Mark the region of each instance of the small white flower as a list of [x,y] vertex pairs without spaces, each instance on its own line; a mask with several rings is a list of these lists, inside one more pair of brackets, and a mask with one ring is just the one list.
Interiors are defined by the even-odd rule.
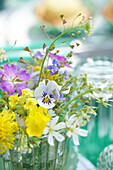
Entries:
[[49,127],[46,127],[43,132],[43,134],[48,134],[48,143],[53,146],[54,146],[54,137],[57,141],[61,142],[65,139],[64,136],[59,133],[58,130],[63,130],[61,129],[65,128],[65,123],[63,122],[61,122],[57,124],[59,117],[60,116],[57,116],[51,120],[50,123]]
[[72,115],[70,118],[67,114],[65,117],[66,123],[66,127],[70,128],[73,123],[74,123],[76,119],[75,115]]
[[112,99],[112,94],[110,93],[103,93],[105,92],[101,93],[97,93],[93,92],[94,98],[102,98],[103,101],[108,101],[111,97]]
[[75,145],[79,145],[79,142],[78,135],[86,137],[84,136],[87,136],[88,131],[83,129],[80,129],[78,126],[77,121],[77,117],[76,119],[75,115],[72,115],[68,120],[68,116],[65,117],[66,121],[66,127],[69,129],[67,133],[66,134],[70,139],[72,136],[73,141]]
[[60,96],[59,89],[60,91],[58,84],[54,81],[50,81],[46,84],[48,85],[46,87],[45,84],[41,83],[40,82],[39,87],[36,88],[34,92],[35,98],[37,99],[37,103],[41,106],[47,109],[52,108],[56,105],[55,104],[54,102],[57,100],[59,100]]

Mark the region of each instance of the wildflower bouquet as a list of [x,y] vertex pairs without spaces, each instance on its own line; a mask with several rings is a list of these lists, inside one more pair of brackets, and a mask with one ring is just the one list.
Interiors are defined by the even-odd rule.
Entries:
[[[92,115],[96,115],[96,111],[94,107],[89,105],[91,98],[95,98],[95,94],[100,94],[102,88],[96,88],[94,82],[90,83],[89,82],[86,74],[75,75],[73,76],[67,71],[67,67],[72,69],[70,59],[72,55],[72,51],[64,56],[59,55],[59,50],[55,49],[57,40],[62,38],[65,33],[72,37],[76,34],[79,38],[79,34],[83,29],[88,37],[91,32],[92,26],[90,22],[91,19],[85,20],[83,15],[81,22],[76,26],[64,31],[56,38],[52,42],[48,48],[44,42],[42,51],[39,50],[35,52],[27,47],[24,50],[30,54],[30,61],[21,57],[18,62],[11,62],[6,55],[4,50],[0,49],[0,58],[8,62],[0,67],[0,86],[1,90],[0,107],[1,112],[0,115],[0,152],[3,156],[9,155],[14,159],[12,169],[18,166],[29,169],[32,165],[32,170],[35,163],[35,169],[42,169],[46,167],[45,169],[61,169],[64,164],[60,161],[66,156],[62,156],[66,150],[67,138],[72,138],[75,145],[79,145],[78,135],[86,137],[88,132],[81,127],[85,125],[88,122]],[[107,104],[103,99],[103,97],[98,95],[97,100],[100,103]],[[68,44],[66,40],[62,40],[61,44],[66,43],[72,48],[74,46]],[[110,84],[106,90],[112,91],[112,84]],[[41,26],[41,28],[45,33],[48,36],[45,30],[45,26]],[[61,15],[64,25],[66,21]],[[28,158],[26,154],[33,155]],[[57,153],[58,148],[61,150]],[[82,42],[84,38],[80,38]],[[77,47],[80,44],[76,43]],[[48,38],[51,39],[52,35]],[[9,154],[11,150],[12,154]]]

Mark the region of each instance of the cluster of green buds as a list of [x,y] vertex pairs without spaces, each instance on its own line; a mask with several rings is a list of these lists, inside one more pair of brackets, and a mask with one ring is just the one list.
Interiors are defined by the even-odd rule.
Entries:
[[7,59],[7,57],[5,53],[5,50],[1,49],[0,50],[0,62],[6,61]]

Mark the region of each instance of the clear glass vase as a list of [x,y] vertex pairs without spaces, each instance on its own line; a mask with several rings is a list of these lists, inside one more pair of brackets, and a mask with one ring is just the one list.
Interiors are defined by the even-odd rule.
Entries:
[[[66,140],[62,142],[55,141],[55,145],[54,146],[50,146],[47,142],[41,143],[39,147],[35,146],[37,147],[32,148],[29,152],[23,154],[19,152],[21,151],[16,150],[16,147],[14,147],[14,149],[0,156],[0,165],[2,169],[3,170],[68,170],[70,165],[69,163],[69,159],[70,157],[70,161],[73,165],[73,166],[71,170],[75,170],[77,163],[77,150],[71,151],[75,148],[73,147],[75,146],[70,145],[70,139],[65,138],[67,139]],[[73,155],[73,156],[70,155],[74,154]],[[71,146],[71,148],[69,147]]]
[[[79,152],[83,154],[85,156],[92,162],[96,165],[97,163],[97,158],[102,150],[108,145],[113,143],[113,130],[112,132],[113,126],[113,102],[110,101],[109,104],[112,105],[107,107],[107,109],[105,106],[101,105],[97,111],[97,115],[96,117],[92,117],[85,127],[88,131],[88,135],[85,139],[84,141],[82,137],[80,137],[80,141]],[[108,80],[109,80],[113,81],[113,58],[109,57],[107,57],[101,56],[103,57],[88,58],[81,61],[78,65],[75,71],[75,74],[79,72],[80,73],[87,73],[90,81],[95,81],[97,87],[100,87],[101,83],[101,81]],[[96,100],[92,100],[91,105],[97,107],[99,105]],[[108,95],[107,93],[106,96]]]

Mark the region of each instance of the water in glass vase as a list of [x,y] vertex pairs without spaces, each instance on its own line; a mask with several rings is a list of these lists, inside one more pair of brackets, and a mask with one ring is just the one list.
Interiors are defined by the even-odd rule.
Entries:
[[[0,165],[2,166],[2,170],[68,170],[70,165],[71,167],[73,163],[73,165],[72,170],[76,170],[74,169],[76,168],[78,159],[77,158],[77,150],[75,146],[73,145],[71,140],[66,138],[66,140],[62,142],[55,141],[55,145],[54,146],[50,146],[47,142],[41,143],[39,147],[35,146],[35,147],[29,150],[29,152],[23,153],[22,153],[14,147],[14,149],[9,152],[6,153],[2,156],[1,154],[0,161]],[[74,156],[71,156],[72,155]]]

